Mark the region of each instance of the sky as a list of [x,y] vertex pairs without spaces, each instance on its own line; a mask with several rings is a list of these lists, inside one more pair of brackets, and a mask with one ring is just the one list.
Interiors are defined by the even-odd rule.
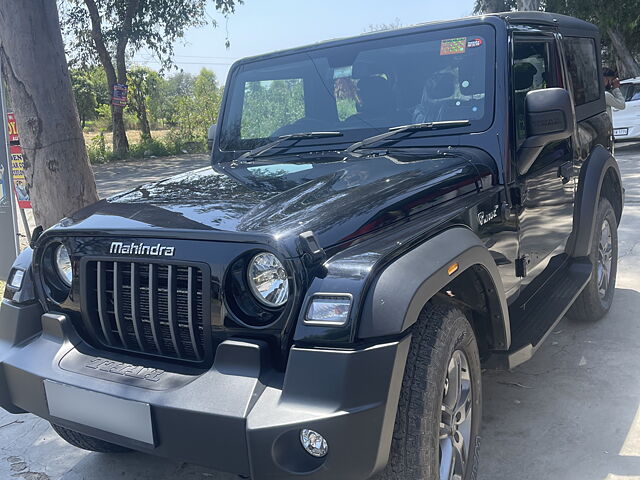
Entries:
[[[370,30],[370,25],[397,24],[407,26],[430,21],[452,19],[470,15],[473,9],[474,0],[315,0],[245,0],[227,20],[212,7],[208,9],[208,16],[217,22],[217,27],[208,26],[188,29],[184,38],[175,43],[175,62],[179,69],[196,74],[203,66],[216,72],[220,83],[224,83],[230,66],[235,60],[245,57],[317,42],[330,39],[358,35]],[[148,51],[141,51],[133,57],[135,62],[157,69],[161,67]],[[231,43],[230,49],[224,46],[227,34]]]

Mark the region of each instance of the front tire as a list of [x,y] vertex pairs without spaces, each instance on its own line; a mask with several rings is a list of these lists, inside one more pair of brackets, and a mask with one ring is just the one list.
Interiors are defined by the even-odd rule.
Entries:
[[399,401],[389,461],[388,466],[375,478],[381,480],[420,480],[429,479],[452,480],[472,480],[477,470],[479,435],[482,402],[480,358],[474,332],[465,314],[457,307],[440,305],[428,305],[421,313],[417,322],[412,328],[412,338]]
[[56,424],[51,423],[51,425],[58,435],[68,443],[78,448],[90,451],[104,453],[121,453],[130,452],[130,449],[79,433]]
[[593,322],[598,320],[608,313],[612,305],[615,289],[615,283],[617,271],[618,251],[617,219],[612,206],[606,198],[601,198],[599,202],[594,232],[592,242],[592,248],[589,257],[593,267],[591,279],[569,311],[568,316],[576,320],[588,322]]

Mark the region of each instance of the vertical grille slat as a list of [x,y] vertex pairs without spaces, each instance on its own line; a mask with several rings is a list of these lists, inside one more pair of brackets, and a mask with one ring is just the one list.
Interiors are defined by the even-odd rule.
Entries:
[[151,331],[156,348],[159,353],[164,353],[160,336],[160,325],[157,312],[158,308],[158,287],[157,266],[153,264],[149,264],[148,269],[148,295],[149,299],[148,303],[149,309],[149,316]]
[[188,324],[190,339],[193,351],[197,359],[200,360],[201,356],[199,344],[196,334],[196,328],[195,320],[197,313],[197,301],[195,283],[195,270],[192,266],[188,267],[187,288],[187,312]]
[[122,307],[122,268],[118,262],[113,262],[113,305],[114,317],[118,335],[122,343],[122,346],[127,347],[127,339],[125,336],[125,332]]
[[109,311],[107,295],[108,295],[107,275],[105,262],[99,261],[97,263],[97,303],[98,315],[102,332],[107,345],[114,346],[115,342],[115,338],[112,331],[110,319],[108,311]]
[[96,260],[87,261],[81,275],[87,276],[84,282],[83,320],[86,328],[81,331],[81,335],[89,335],[88,339],[99,343],[109,348],[191,362],[202,362],[212,357],[213,353],[210,320],[210,310],[209,275],[204,275],[205,269],[192,265],[167,264],[161,262]]
[[143,328],[140,315],[140,279],[138,269],[138,265],[135,263],[130,263],[130,284],[131,306],[131,313],[133,330],[139,349],[144,352],[148,351],[146,344],[143,340]]
[[177,280],[176,267],[172,265],[168,265],[167,292],[168,314],[168,320],[171,338],[176,355],[180,358],[182,358],[182,350],[181,345],[179,342],[179,328],[177,314]]

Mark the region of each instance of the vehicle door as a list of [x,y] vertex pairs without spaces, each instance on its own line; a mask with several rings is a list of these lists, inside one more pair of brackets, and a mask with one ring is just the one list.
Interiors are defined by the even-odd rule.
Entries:
[[[563,252],[572,228],[575,180],[573,172],[573,149],[571,139],[551,143],[545,147],[527,172],[517,177],[512,199],[517,206],[520,251],[517,266],[519,276],[524,277],[522,287],[546,267],[552,257]],[[525,116],[525,99],[528,92],[539,89],[564,86],[562,70],[555,37],[552,33],[524,34],[513,33],[512,84],[511,91],[514,132],[513,153],[517,163],[518,149],[526,137]]]

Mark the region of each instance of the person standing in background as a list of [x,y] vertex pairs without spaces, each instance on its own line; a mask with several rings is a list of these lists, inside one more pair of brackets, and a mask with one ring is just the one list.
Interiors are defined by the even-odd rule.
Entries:
[[603,77],[605,88],[605,96],[607,112],[611,120],[613,121],[612,112],[612,107],[621,110],[625,109],[625,99],[620,90],[620,81],[615,71],[606,67],[603,70]]

